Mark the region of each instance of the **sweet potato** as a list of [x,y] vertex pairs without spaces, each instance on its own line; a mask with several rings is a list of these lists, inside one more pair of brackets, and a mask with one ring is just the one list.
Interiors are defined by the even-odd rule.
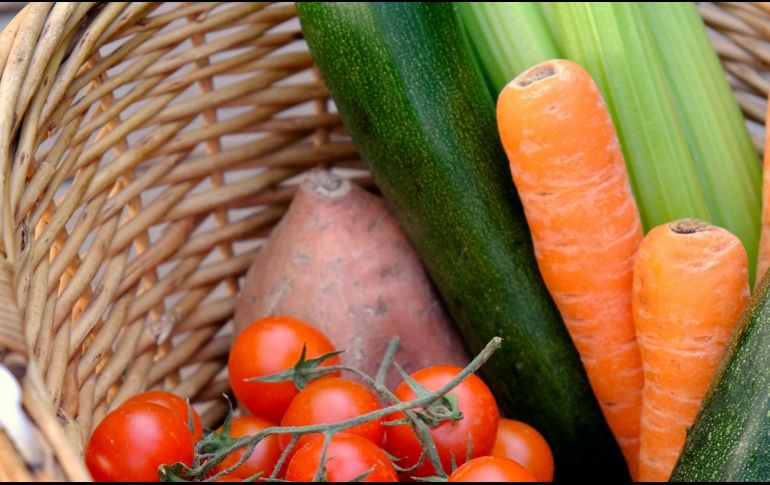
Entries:
[[[288,211],[254,261],[248,273],[235,313],[235,328],[238,333],[255,320],[268,315],[285,314],[305,320],[325,332],[337,348],[344,351],[342,362],[374,375],[392,336],[399,336],[401,344],[395,360],[409,372],[433,364],[466,365],[468,354],[412,245],[382,199],[329,172],[319,170],[311,173],[302,184]],[[391,385],[401,380],[394,371],[387,379]]]

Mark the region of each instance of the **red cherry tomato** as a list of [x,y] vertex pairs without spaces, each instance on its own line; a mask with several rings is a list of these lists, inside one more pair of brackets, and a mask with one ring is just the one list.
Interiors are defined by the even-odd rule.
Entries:
[[541,434],[532,427],[522,422],[508,419],[500,419],[495,445],[492,452],[492,456],[511,459],[525,467],[539,482],[552,482],[554,475],[554,459],[548,444]]
[[[261,477],[269,477],[281,455],[281,451],[277,435],[269,435],[258,443],[245,463],[226,476],[235,479],[247,479],[261,472]],[[237,438],[255,435],[267,428],[274,426],[274,424],[262,418],[251,416],[241,416],[231,421],[230,437]],[[247,450],[243,449],[232,454],[215,467],[214,473],[218,473],[236,464]]]
[[146,402],[125,404],[106,416],[95,429],[88,443],[85,456],[86,465],[96,481],[159,481],[158,469],[161,464],[169,465],[179,462],[191,465],[193,458],[193,438],[185,422],[179,419],[173,411],[160,405]]
[[[184,399],[172,393],[163,391],[148,391],[134,396],[126,401],[124,405],[130,403],[135,403],[148,402],[160,405],[171,410],[184,422],[189,425],[189,419],[187,401]],[[199,441],[202,437],[202,426],[200,418],[196,411],[192,410],[193,421],[194,425],[194,440]]]
[[[350,419],[380,409],[380,404],[375,394],[361,384],[347,379],[333,377],[320,379],[310,383],[292,400],[281,421],[281,427],[300,426],[334,423]],[[346,433],[358,435],[380,446],[385,433],[381,420],[375,420],[347,429]],[[282,448],[286,447],[290,439],[290,435],[281,435],[280,440]],[[298,450],[311,436],[306,435],[296,444]]]
[[[228,367],[230,384],[240,404],[255,415],[263,417],[273,422],[279,422],[290,402],[299,391],[292,382],[265,383],[257,382],[246,382],[245,379],[273,374],[293,367],[300,358],[303,346],[306,345],[306,356],[308,360],[334,351],[332,344],[321,332],[303,322],[288,316],[271,316],[255,322],[236,338],[229,356]],[[325,362],[325,365],[339,365],[339,359],[335,357]]]
[[448,482],[536,482],[535,477],[525,468],[517,462],[505,458],[491,457],[481,457],[472,460],[461,466],[449,476]]
[[[468,452],[470,438],[471,458],[489,455],[492,450],[497,430],[499,417],[497,405],[491,392],[479,377],[472,374],[450,392],[457,398],[459,409],[463,416],[461,420],[453,422],[447,421],[430,430],[445,472],[449,473],[451,469],[452,457],[457,465],[465,463]],[[386,426],[386,449],[393,456],[401,460],[396,462],[405,469],[417,463],[422,451],[422,447],[410,424],[394,426]],[[436,391],[449,382],[462,370],[457,366],[435,366],[416,371],[411,377],[429,391]],[[435,476],[436,472],[428,459],[422,465],[407,475],[417,477]],[[409,401],[415,399],[416,395],[405,382],[397,387],[395,394],[402,401]],[[404,419],[403,412],[387,417],[385,422]]]
[[[326,482],[347,482],[359,477],[370,470],[373,471],[362,481],[367,482],[398,482],[398,477],[394,467],[383,450],[378,447],[370,441],[355,435],[340,432],[333,437],[328,449],[325,462],[326,472]],[[291,482],[311,482],[320,463],[324,437],[316,435],[311,437],[309,441],[297,451],[289,464],[286,479]]]

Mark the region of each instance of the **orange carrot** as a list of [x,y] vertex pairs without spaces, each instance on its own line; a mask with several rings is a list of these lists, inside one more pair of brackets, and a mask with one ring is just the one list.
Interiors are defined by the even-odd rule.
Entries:
[[768,115],[765,127],[765,140],[763,171],[762,201],[761,230],[759,251],[757,265],[756,279],[755,284],[758,285],[770,266],[770,103],[768,106]]
[[586,71],[574,62],[557,60],[543,63],[523,73],[504,88],[498,100],[497,110],[498,128],[509,159],[513,179],[523,204],[533,241],[539,269],[580,354],[591,384],[610,427],[623,451],[633,478],[636,474],[643,375],[632,317],[631,300],[633,261],[643,236],[641,221],[630,187],[624,161],[612,122],[597,86]]
[[641,422],[640,481],[668,481],[685,441],[687,428],[692,425],[730,333],[749,297],[747,255],[739,239],[728,231],[694,219],[686,219],[657,227],[648,233],[640,248],[634,269],[633,306],[635,324],[644,367],[645,382]]

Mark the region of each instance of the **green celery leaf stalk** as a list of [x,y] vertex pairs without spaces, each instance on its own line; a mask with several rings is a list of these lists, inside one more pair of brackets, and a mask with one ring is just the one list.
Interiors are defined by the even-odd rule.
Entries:
[[651,32],[643,21],[640,7],[634,3],[559,3],[551,7],[557,37],[568,58],[583,65],[597,82],[611,111],[625,156],[631,182],[646,229],[681,218],[693,217],[711,221],[712,215],[699,176],[697,166],[690,151],[684,131],[679,122],[673,95],[667,83],[663,65],[658,57]]
[[692,3],[677,2],[653,4],[641,2],[641,9],[654,39],[673,97],[674,103],[708,203],[713,223],[728,229],[742,240],[749,258],[750,280],[754,280],[760,225],[761,197],[761,166],[742,114],[726,78],[720,62],[707,34],[703,21]]
[[480,64],[491,92],[495,98],[506,84],[523,71],[543,61],[561,57],[556,41],[548,25],[540,5],[536,2],[501,3],[496,2],[461,2],[456,5],[456,12],[475,56]]

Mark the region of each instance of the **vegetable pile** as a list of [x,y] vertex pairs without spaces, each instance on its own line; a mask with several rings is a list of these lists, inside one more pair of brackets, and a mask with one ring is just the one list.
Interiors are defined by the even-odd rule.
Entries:
[[593,3],[304,3],[296,5],[305,38],[346,126],[383,195],[382,199],[325,170],[311,172],[247,274],[235,315],[235,339],[228,360],[229,382],[240,407],[217,430],[203,433],[197,415],[182,398],[159,392],[140,394],[108,414],[90,438],[85,460],[96,479],[215,481],[254,480],[323,481],[547,481],[602,477],[613,481],[770,480],[770,283],[763,276],[770,264],[770,148],[765,154],[764,201],[760,200],[761,166],[716,54],[693,4]]
[[[460,6],[458,15],[482,67],[491,80],[492,96],[497,96],[509,81],[537,63],[562,58],[577,62],[591,74],[601,90],[617,128],[632,187],[646,230],[682,218],[699,218],[728,229],[739,237],[747,250],[753,280],[759,238],[761,169],[746,126],[702,21],[693,3],[600,2],[503,3],[482,2]],[[517,19],[512,25],[506,21],[510,18]]]
[[[490,363],[485,375],[505,412],[529,418],[554,446],[558,476],[577,478],[595,463],[607,477],[622,479],[627,468],[633,479],[666,479],[674,468],[709,383],[719,383],[717,363],[746,303],[758,256],[760,168],[743,120],[697,12],[691,4],[672,4],[660,8],[625,2],[526,4],[462,4],[455,9],[447,4],[301,4],[298,10],[309,46],[349,131],[383,193],[415,245],[471,351],[477,351],[485,338],[498,333],[509,343]],[[586,388],[590,388],[615,439],[609,440]],[[615,444],[623,450],[626,467],[616,467]],[[497,124],[489,108],[497,97]],[[556,327],[568,330],[569,343]],[[573,344],[582,362],[574,362]]]
[[604,420],[577,353],[539,273],[525,216],[511,178],[506,156],[498,136],[494,103],[469,55],[451,5],[438,3],[387,4],[379,3],[299,3],[297,7],[304,34],[316,62],[357,147],[387,201],[416,248],[471,353],[478,353],[493,336],[503,337],[502,348],[482,371],[504,414],[523,417],[545,436],[552,448],[560,471],[572,479],[594,477],[592,470],[602,468],[606,476],[622,481],[628,477],[621,455]]

